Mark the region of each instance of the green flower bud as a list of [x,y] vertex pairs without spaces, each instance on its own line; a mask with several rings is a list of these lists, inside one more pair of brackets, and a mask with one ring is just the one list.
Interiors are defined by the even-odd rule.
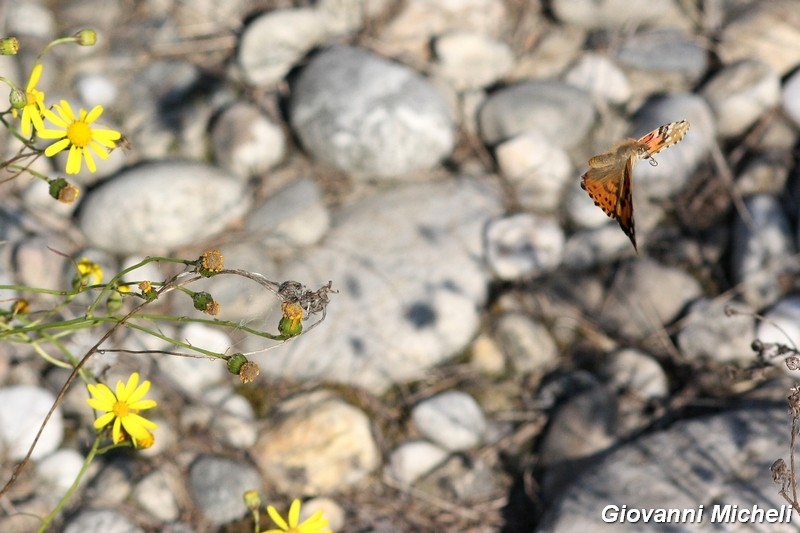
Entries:
[[10,92],[9,97],[9,101],[13,109],[20,110],[26,106],[27,102],[27,96],[25,92],[21,89],[15,86]]
[[0,39],[0,55],[16,55],[19,49],[19,43],[16,37],[8,37],[6,38]]
[[243,498],[245,505],[252,511],[257,511],[260,507],[262,503],[260,496],[257,490],[249,490],[244,493]]
[[278,329],[280,333],[283,337],[288,338],[294,337],[302,333],[303,327],[301,320],[296,320],[285,317],[282,317],[279,322]]
[[227,362],[227,368],[230,373],[238,375],[242,365],[248,361],[247,357],[241,353],[236,353],[229,358]]
[[95,31],[91,29],[83,29],[74,35],[77,43],[82,46],[93,46],[96,42],[97,36]]
[[194,308],[201,311],[205,312],[208,308],[214,301],[212,295],[206,292],[197,292],[192,295],[192,300]]

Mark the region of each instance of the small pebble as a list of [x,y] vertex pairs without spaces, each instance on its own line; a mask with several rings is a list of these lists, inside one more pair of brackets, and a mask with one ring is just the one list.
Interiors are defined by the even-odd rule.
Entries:
[[248,512],[242,496],[246,490],[260,490],[262,485],[260,474],[255,467],[240,461],[218,456],[207,455],[200,457],[190,466],[188,476],[188,488],[196,508],[201,512],[206,520],[218,526],[245,516]]
[[465,393],[458,391],[448,391],[423,401],[412,409],[411,417],[418,430],[427,438],[447,450],[454,451],[468,450],[477,446],[482,443],[486,430],[486,419],[480,407],[472,397]]
[[410,485],[442,463],[447,459],[449,452],[437,445],[426,441],[414,441],[403,443],[392,452],[389,461],[389,467],[392,477],[404,484]]

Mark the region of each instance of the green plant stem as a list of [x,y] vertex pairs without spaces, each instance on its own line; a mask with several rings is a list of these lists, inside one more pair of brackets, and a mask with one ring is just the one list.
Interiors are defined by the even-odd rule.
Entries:
[[[241,331],[272,340],[281,341],[287,338],[282,335],[269,333],[244,326],[237,322],[222,320],[194,317],[151,314],[137,314],[135,319],[145,319],[155,321],[160,321],[180,323],[198,323],[210,325],[217,327],[226,327],[235,330]],[[127,325],[132,326],[131,321]],[[150,332],[149,329],[144,331]]]
[[[192,261],[181,259],[157,256],[152,256],[146,258],[139,262],[124,269],[114,276],[110,282],[105,285],[99,294],[92,303],[87,311],[87,315],[92,315],[97,307],[111,289],[120,283],[125,275],[142,267],[150,263],[157,262],[161,262],[188,265],[192,263]],[[156,282],[154,285],[158,285]]]
[[91,448],[84,461],[81,469],[72,484],[56,506],[48,515],[43,518],[37,533],[43,533],[70,499],[85,475],[92,461],[97,454],[101,438],[99,434],[96,436]]
[[83,316],[72,319],[56,322],[44,324],[37,323],[0,332],[0,339],[16,334],[34,332],[39,333],[54,330],[73,330],[90,328],[100,323],[116,322],[120,319],[114,316],[100,317],[87,317]]
[[161,333],[156,330],[153,330],[137,324],[131,321],[126,324],[129,328],[138,330],[170,343],[170,344],[198,352],[209,357],[224,359],[225,358],[224,354],[203,349],[199,347],[178,340]]

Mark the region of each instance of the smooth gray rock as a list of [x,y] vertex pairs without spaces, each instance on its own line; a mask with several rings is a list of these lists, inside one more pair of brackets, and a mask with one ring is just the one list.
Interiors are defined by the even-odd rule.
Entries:
[[216,168],[195,163],[181,162],[160,162],[139,166],[122,172],[87,194],[79,215],[79,226],[91,245],[118,254],[156,254],[189,244],[194,244],[218,233],[244,214],[250,205],[251,197],[243,183]]
[[260,474],[256,468],[243,462],[222,457],[206,455],[199,458],[190,466],[188,477],[188,485],[189,491],[196,507],[209,522],[218,526],[247,515],[248,511],[241,497],[248,490],[261,490],[262,486]]
[[290,122],[305,148],[312,157],[355,178],[391,178],[431,168],[450,153],[454,143],[454,125],[450,110],[444,98],[431,83],[406,66],[383,59],[364,49],[338,46],[326,50],[313,58],[303,70],[293,86],[290,107]]
[[528,131],[538,131],[548,138],[551,143],[557,146],[567,148],[577,145],[586,135],[594,122],[595,113],[588,93],[571,85],[556,81],[532,81],[518,84],[501,89],[490,95],[479,114],[481,136],[486,143],[495,144]]

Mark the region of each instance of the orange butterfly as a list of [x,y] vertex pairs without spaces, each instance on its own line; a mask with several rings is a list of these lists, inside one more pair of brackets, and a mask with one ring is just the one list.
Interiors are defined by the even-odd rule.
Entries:
[[588,162],[590,168],[582,177],[581,187],[588,193],[590,197],[608,216],[617,220],[622,230],[630,239],[636,251],[638,252],[635,236],[632,195],[632,174],[634,162],[638,159],[650,159],[651,164],[658,164],[650,157],[682,140],[689,128],[688,121],[683,120],[664,125],[638,139],[627,139],[615,145],[607,152],[591,158]]

